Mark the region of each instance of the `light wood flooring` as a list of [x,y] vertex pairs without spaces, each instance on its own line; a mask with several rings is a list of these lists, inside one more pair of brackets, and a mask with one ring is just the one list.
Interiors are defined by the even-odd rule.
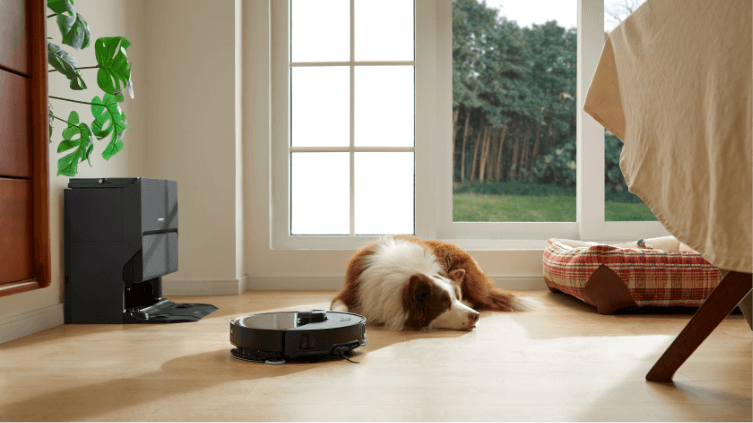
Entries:
[[248,291],[239,296],[167,297],[174,302],[211,303],[220,309],[199,322],[155,325],[64,325],[0,345],[0,421],[534,421],[752,421],[751,331],[741,314],[731,314],[678,371],[672,384],[645,382],[645,374],[692,316],[692,311],[678,314],[639,313],[604,316],[575,299],[546,291],[527,291],[522,294],[538,298],[543,308],[533,312],[517,313],[483,312],[477,329],[470,332],[399,332],[367,327],[368,346],[358,348],[351,356],[357,365],[343,360],[272,365],[236,360],[230,355],[229,323],[232,318],[252,313],[327,308],[333,291]]

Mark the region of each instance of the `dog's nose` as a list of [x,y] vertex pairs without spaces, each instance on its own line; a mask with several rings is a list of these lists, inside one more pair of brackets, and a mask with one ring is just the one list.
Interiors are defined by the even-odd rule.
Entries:
[[479,313],[474,311],[474,312],[469,313],[468,316],[471,323],[476,323],[479,319]]

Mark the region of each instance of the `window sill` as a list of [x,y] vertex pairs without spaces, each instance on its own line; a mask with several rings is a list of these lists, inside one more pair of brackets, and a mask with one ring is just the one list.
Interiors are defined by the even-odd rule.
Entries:
[[[367,243],[377,240],[377,237],[304,237],[289,237],[283,245],[275,245],[271,249],[275,251],[355,251]],[[444,241],[452,243],[468,251],[535,251],[544,252],[548,239],[525,240],[474,239],[440,239]],[[601,244],[609,244],[625,242],[631,240],[593,240]]]

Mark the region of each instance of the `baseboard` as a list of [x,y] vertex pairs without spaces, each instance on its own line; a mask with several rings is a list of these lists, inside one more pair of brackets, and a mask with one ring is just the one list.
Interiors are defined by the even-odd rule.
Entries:
[[248,277],[244,275],[243,277],[238,279],[222,280],[163,280],[162,285],[162,293],[163,297],[168,297],[172,295],[238,295],[247,290],[247,285]]
[[[172,295],[237,295],[247,290],[338,290],[342,288],[344,275],[320,275],[318,276],[270,276],[266,277],[260,276],[251,277],[245,276],[239,279],[223,280],[163,280],[163,296],[168,297]],[[543,276],[533,275],[523,275],[505,276],[493,275],[489,277],[497,287],[512,290],[542,290],[547,289]]]
[[0,321],[0,344],[60,325],[64,325],[64,304],[58,304],[51,306],[18,315]]
[[342,289],[344,276],[340,275],[335,276],[285,276],[249,277],[247,289],[256,291],[257,290],[337,290]]
[[[279,276],[263,277],[249,277],[247,290],[338,290],[342,288],[343,284],[344,276],[340,275],[333,276],[295,276],[283,277]],[[490,278],[496,286],[510,290],[543,290],[548,289],[543,276],[533,275],[521,275],[519,276],[490,276]]]
[[545,280],[543,275],[517,275],[513,276],[489,276],[495,286],[509,290],[520,291],[543,290],[548,290]]

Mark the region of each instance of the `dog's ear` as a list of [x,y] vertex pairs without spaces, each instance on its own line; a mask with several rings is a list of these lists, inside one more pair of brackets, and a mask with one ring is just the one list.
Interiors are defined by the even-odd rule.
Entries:
[[465,270],[461,268],[451,271],[449,274],[450,279],[451,279],[456,282],[461,283],[465,275]]
[[444,256],[444,260],[447,272],[448,270],[449,272],[452,268],[454,263],[453,264],[454,257],[452,253],[450,252],[445,252]]
[[422,307],[426,305],[430,297],[432,282],[424,275],[413,275],[410,279],[407,290],[408,298],[409,301],[415,301]]

